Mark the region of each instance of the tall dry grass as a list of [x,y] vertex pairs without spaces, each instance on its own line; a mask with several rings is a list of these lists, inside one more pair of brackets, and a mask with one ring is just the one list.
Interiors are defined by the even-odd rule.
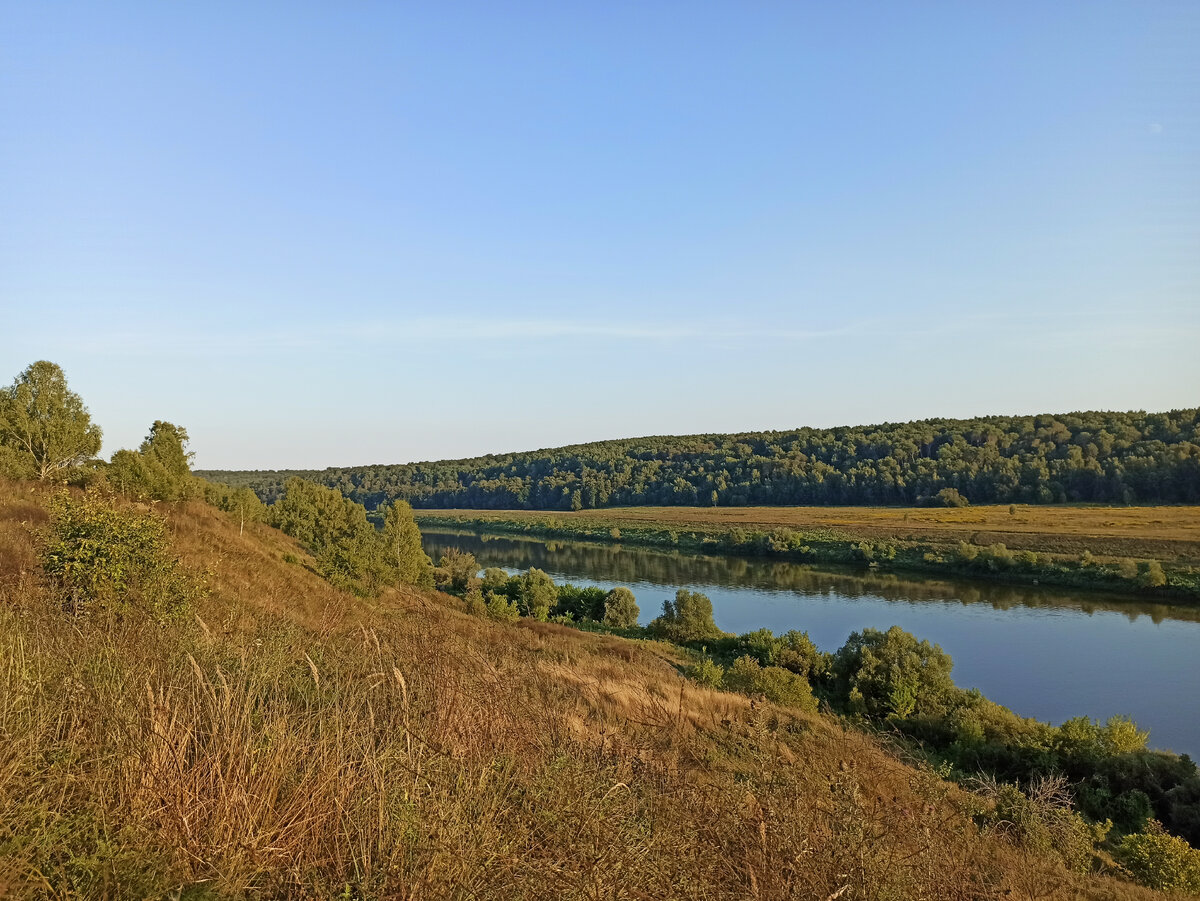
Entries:
[[76,621],[66,618],[37,572],[31,529],[43,521],[37,496],[0,485],[0,895],[22,898],[359,898],[784,899],[1137,898],[1153,896],[1112,879],[1072,875],[1052,853],[1033,853],[998,829],[978,827],[969,814],[981,801],[898,759],[874,740],[825,717],[791,712],[683,682],[670,649],[538,624],[500,626],[466,616],[446,596],[394,591],[369,606],[336,593],[303,566],[303,554],[280,534],[258,527],[245,532],[203,504],[168,511],[180,555],[209,576],[213,591],[192,622],[168,628],[149,621]]

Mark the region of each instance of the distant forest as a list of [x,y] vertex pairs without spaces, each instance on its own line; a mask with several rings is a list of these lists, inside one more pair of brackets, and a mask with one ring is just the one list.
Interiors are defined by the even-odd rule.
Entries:
[[317,471],[206,471],[198,475],[237,487],[250,486],[266,503],[275,502],[288,478],[296,475],[336,489],[370,509],[399,497],[423,508],[532,509],[560,510],[639,505],[899,505],[954,503],[1200,503],[1200,409],[1156,413],[1097,412],[958,420],[937,419],[870,426],[611,440],[558,448],[447,461],[334,468]]

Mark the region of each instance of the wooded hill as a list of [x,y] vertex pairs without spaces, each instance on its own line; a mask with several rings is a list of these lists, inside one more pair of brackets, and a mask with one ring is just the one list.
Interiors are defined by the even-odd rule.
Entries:
[[458,460],[291,471],[201,471],[198,475],[233,486],[251,486],[266,503],[280,495],[287,478],[297,475],[337,489],[369,509],[399,497],[418,507],[561,510],[634,505],[892,505],[972,503],[1200,503],[1200,408],[1164,412],[1084,412],[1014,417],[995,416],[964,420],[937,419],[854,427],[623,439]]

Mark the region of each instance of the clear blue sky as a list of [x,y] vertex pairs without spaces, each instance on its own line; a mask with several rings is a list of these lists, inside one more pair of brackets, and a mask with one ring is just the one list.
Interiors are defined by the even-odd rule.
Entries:
[[798,3],[18,3],[0,4],[0,380],[40,357],[60,362],[106,432],[106,452],[135,444],[158,417],[187,426],[201,467],[286,468],[428,459],[635,435],[862,423],[945,415],[1196,406],[1200,389],[1200,3]]

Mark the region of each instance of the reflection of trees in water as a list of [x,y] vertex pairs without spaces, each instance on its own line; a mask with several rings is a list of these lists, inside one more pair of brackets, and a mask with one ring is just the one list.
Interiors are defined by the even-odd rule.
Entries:
[[1085,592],[962,580],[925,578],[874,571],[842,571],[788,562],[759,560],[744,557],[667,552],[595,543],[549,541],[424,528],[425,548],[435,560],[448,548],[455,547],[474,554],[482,567],[493,566],[523,570],[531,567],[574,574],[603,583],[620,584],[647,582],[672,586],[704,583],[723,587],[794,591],[809,595],[855,598],[876,597],[891,601],[929,601],[985,604],[1000,610],[1022,607],[1060,608],[1078,610],[1088,614],[1110,611],[1124,613],[1132,620],[1144,614],[1157,623],[1165,619],[1200,621],[1200,609],[1096,597]]

